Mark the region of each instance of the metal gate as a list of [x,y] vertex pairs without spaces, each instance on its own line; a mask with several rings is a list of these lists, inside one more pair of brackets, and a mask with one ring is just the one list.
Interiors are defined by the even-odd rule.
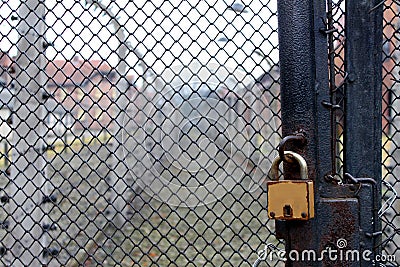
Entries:
[[[250,266],[255,262],[270,266],[283,266],[285,258],[275,257],[286,248],[284,242],[275,235],[275,224],[267,219],[265,181],[272,161],[278,154],[276,149],[282,136],[281,107],[277,3],[272,0],[149,1],[107,0],[22,0],[1,2],[0,7],[0,118],[0,261],[2,266]],[[330,101],[323,101],[315,114],[330,109],[330,123],[332,171],[325,178],[330,185],[346,185],[346,162],[352,153],[345,149],[349,126],[349,83],[355,79],[349,71],[352,63],[348,47],[355,39],[347,34],[355,21],[348,18],[359,8],[344,0],[327,0],[325,4],[320,1],[290,1],[312,15],[305,20],[324,26],[316,30],[323,35],[324,46],[319,47],[320,70],[326,69],[330,88],[315,88],[315,99],[327,94]],[[375,244],[386,255],[395,255],[397,260],[387,261],[386,266],[395,266],[400,258],[399,205],[397,198],[400,183],[398,137],[400,127],[398,42],[400,7],[396,1],[363,1],[371,5],[366,13],[383,12],[383,59],[382,115],[369,120],[382,121],[382,164],[375,164],[374,174],[382,172],[382,183],[376,187],[382,190],[382,207],[371,212],[379,215],[382,232],[367,233],[383,237]],[[297,40],[297,49],[307,45],[307,40]],[[315,227],[313,235],[321,236],[330,230],[318,231]],[[371,219],[360,217],[361,223],[366,223]],[[287,92],[281,99],[289,99]]]

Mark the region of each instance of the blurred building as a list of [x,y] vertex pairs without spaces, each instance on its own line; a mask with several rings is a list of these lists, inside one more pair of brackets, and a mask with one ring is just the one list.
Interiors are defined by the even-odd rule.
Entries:
[[12,60],[9,56],[7,52],[1,51],[0,52],[0,78],[3,84],[2,85],[7,87],[11,79],[10,78],[9,72],[11,67]]
[[[58,59],[47,62],[46,71],[48,81],[46,89],[48,93],[48,98],[45,102],[48,113],[45,122],[50,134],[62,136],[66,130],[79,131],[85,130],[98,131],[112,127],[112,117],[116,115],[112,107],[116,91],[115,85],[118,81],[117,80],[116,70],[103,60],[85,60],[79,57],[75,57],[71,60]],[[6,52],[0,52],[0,81],[1,85],[0,100],[2,127],[5,127],[4,121],[10,116],[10,110],[12,107],[12,94],[13,86],[11,76],[13,74],[12,63],[13,59],[8,56]],[[128,80],[128,84],[132,84],[133,76],[123,77]]]
[[[116,91],[115,84],[118,82],[115,68],[113,68],[106,62],[102,60],[85,60],[75,56],[72,60],[55,60],[48,63],[46,70],[49,80],[47,85],[47,89],[50,94],[54,96],[54,100],[47,104],[50,114],[48,118],[47,124],[51,126],[61,122],[61,127],[65,126],[74,130],[80,130],[89,129],[92,131],[99,131],[105,128],[111,128],[112,116],[115,116],[112,106],[113,100],[116,95]],[[126,77],[126,79],[132,79],[132,77]]]
[[10,72],[11,64],[12,60],[11,59],[6,52],[0,51],[0,121],[1,119],[0,127],[0,142],[6,141],[4,139],[9,137],[11,130],[7,122],[10,117],[10,111],[12,108],[12,95],[13,93],[11,83],[11,78],[9,72]]
[[396,111],[398,107],[397,95],[399,95],[400,74],[398,60],[400,56],[398,48],[399,46],[398,35],[397,37],[399,23],[398,16],[398,3],[388,1],[384,4],[388,7],[384,9],[383,34],[383,70],[382,75],[383,77],[382,99],[382,111],[383,115],[382,120],[382,125],[383,129],[386,134],[390,134],[390,127],[397,126],[399,120]]

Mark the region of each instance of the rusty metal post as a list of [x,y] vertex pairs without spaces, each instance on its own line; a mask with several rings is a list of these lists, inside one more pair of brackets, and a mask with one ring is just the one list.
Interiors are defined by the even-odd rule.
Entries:
[[345,128],[344,151],[345,171],[356,177],[370,177],[375,180],[376,185],[370,183],[360,195],[364,194],[364,198],[360,198],[361,240],[361,249],[368,249],[379,254],[379,245],[381,238],[381,224],[378,214],[381,199],[382,137],[382,54],[383,22],[383,4],[375,0],[354,0],[346,2],[346,20],[345,24],[346,34],[346,52],[345,56],[346,68],[349,77],[345,89],[346,96],[345,109]]
[[381,166],[382,114],[381,110],[382,100],[382,61],[383,13],[382,6],[377,6],[373,9],[377,1],[371,0],[354,0],[346,4],[346,69],[349,75],[345,91],[346,95],[345,126],[345,162],[346,171],[358,177],[371,177],[376,178],[378,183],[381,175]]
[[[303,148],[293,147],[287,148],[303,155],[306,159],[309,169],[308,175],[315,183],[315,205],[320,201],[319,192],[325,184],[322,180],[325,174],[331,170],[330,145],[330,112],[322,107],[321,102],[329,99],[328,76],[327,36],[321,29],[325,28],[326,6],[325,1],[303,0],[279,0],[278,5],[279,52],[280,60],[281,76],[282,126],[283,136],[287,136],[299,131],[304,131],[308,142]],[[295,250],[301,252],[305,250],[313,250],[318,251],[320,242],[319,229],[321,222],[320,217],[317,213],[315,218],[306,222],[277,222],[277,234],[286,240],[286,251]],[[286,266],[321,266],[315,261],[293,261],[288,257]],[[286,167],[285,172],[285,179],[291,178],[294,174]]]
[[[331,182],[327,179],[333,170],[331,149],[333,145],[330,121],[333,109],[324,108],[322,104],[330,100],[328,85],[328,59],[327,36],[333,29],[327,29],[326,16],[326,2],[313,0],[279,0],[278,5],[279,37],[281,73],[282,127],[284,137],[300,131],[305,133],[308,143],[302,147],[293,145],[286,148],[299,153],[306,158],[309,169],[308,175],[315,183],[315,203],[316,213],[315,218],[307,222],[277,222],[277,235],[286,240],[286,252],[295,251],[308,257],[295,260],[287,254],[286,266],[370,266],[371,262],[344,257],[335,259],[328,256],[322,257],[322,253],[330,248],[338,251],[358,251],[360,254],[366,250],[373,251],[380,228],[377,218],[379,195],[373,180],[365,179],[348,178],[350,184],[340,185]],[[381,65],[382,11],[370,1],[348,1],[346,13],[347,41],[346,67],[349,72],[347,88],[345,158],[347,171],[359,177],[374,177],[379,185],[380,177],[380,145]],[[297,175],[293,169],[286,166],[284,170],[285,179],[291,179]]]

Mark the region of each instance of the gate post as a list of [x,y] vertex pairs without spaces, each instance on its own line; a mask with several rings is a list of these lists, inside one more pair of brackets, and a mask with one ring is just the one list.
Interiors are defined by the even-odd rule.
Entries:
[[[277,236],[286,240],[286,266],[370,266],[371,262],[362,259],[362,252],[368,250],[373,252],[377,243],[374,237],[379,234],[380,226],[377,216],[380,198],[374,184],[380,182],[381,116],[381,59],[382,13],[379,7],[375,7],[372,0],[347,1],[346,19],[347,49],[346,56],[348,76],[345,128],[345,170],[359,177],[372,177],[376,180],[366,179],[348,179],[349,184],[338,185],[326,179],[332,174],[334,161],[331,152],[335,143],[330,140],[335,137],[331,131],[331,119],[334,115],[334,110],[329,108],[331,97],[328,85],[328,42],[327,35],[334,29],[327,29],[326,16],[326,1],[308,0],[279,0],[278,4],[279,48],[281,75],[282,131],[284,137],[304,130],[308,143],[303,147],[287,146],[287,150],[292,150],[304,156],[309,168],[309,178],[315,181],[315,218],[305,222],[299,221],[277,222]],[[284,169],[284,179],[291,179],[295,174],[287,165]],[[344,253],[344,257],[335,257],[327,252],[331,249]],[[351,258],[357,256],[359,252],[359,260]],[[369,255],[372,260],[374,254]],[[345,254],[349,251],[355,253]]]
[[[381,222],[377,213],[381,205],[382,159],[382,52],[383,26],[383,4],[375,0],[353,0],[346,2],[346,20],[345,24],[346,36],[345,64],[348,75],[348,81],[345,85],[345,121],[344,144],[344,170],[356,177],[372,177],[375,181],[377,186],[373,184],[364,190],[366,196],[360,199],[360,222],[362,234],[360,238],[364,248],[379,254]],[[368,262],[363,263],[368,267]]]
[[[281,98],[282,132],[283,136],[291,135],[300,130],[304,131],[307,139],[307,145],[301,149],[288,146],[288,150],[293,150],[303,155],[307,162],[309,170],[309,178],[314,180],[316,213],[315,218],[305,222],[277,222],[277,235],[286,240],[286,253],[295,250],[299,252],[312,250],[318,252],[320,243],[319,228],[322,222],[318,206],[320,199],[320,192],[326,185],[323,178],[331,169],[330,136],[330,112],[321,105],[323,101],[329,100],[328,73],[327,36],[321,29],[325,28],[324,22],[326,17],[326,1],[308,0],[279,0],[278,5],[278,18],[279,50],[281,77]],[[294,261],[286,254],[287,261],[285,266],[320,266],[317,261],[312,260],[306,261]],[[290,179],[291,175],[290,170],[286,168],[284,173],[285,179]]]

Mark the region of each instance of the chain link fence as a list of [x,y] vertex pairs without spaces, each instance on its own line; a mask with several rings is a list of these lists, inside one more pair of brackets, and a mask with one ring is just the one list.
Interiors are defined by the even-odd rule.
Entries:
[[[267,219],[264,180],[280,139],[280,100],[276,1],[263,0],[243,1],[165,1],[89,0],[85,1],[27,0],[25,1],[1,1],[0,86],[0,170],[0,263],[5,266],[251,266],[268,247],[283,249],[285,245],[274,236],[274,224]],[[383,206],[379,213],[383,226],[382,248],[386,254],[393,254],[400,260],[400,240],[398,228],[399,203],[395,200],[399,191],[398,106],[399,62],[398,28],[399,6],[395,1],[386,1],[384,5],[382,162],[383,178]],[[327,5],[327,20],[328,38],[331,104],[338,105],[332,121],[334,167],[331,178],[340,184],[343,178],[344,86],[348,77],[345,68],[345,15],[344,0],[329,1]],[[280,261],[264,261],[269,266],[282,266]]]
[[333,1],[329,0],[327,3],[327,31],[331,31],[328,35],[328,46],[329,54],[328,58],[329,66],[329,88],[331,97],[330,102],[332,104],[333,110],[331,117],[331,127],[332,143],[331,147],[333,148],[331,158],[333,159],[332,166],[332,179],[339,183],[343,183],[343,178],[344,172],[343,168],[344,126],[344,86],[348,75],[345,69],[345,2],[344,0]]
[[382,244],[385,252],[389,255],[395,255],[398,263],[400,258],[400,243],[399,220],[400,208],[398,198],[398,194],[400,187],[399,145],[398,143],[400,131],[398,115],[400,111],[399,100],[399,63],[398,59],[400,48],[399,50],[398,32],[400,12],[400,5],[395,1],[386,1],[384,7],[384,20],[383,24],[384,28],[383,45],[383,83],[382,104],[383,120],[382,124],[383,134],[382,154],[383,163],[382,167],[383,175],[383,205],[380,214],[383,224],[383,239]]
[[6,266],[250,266],[266,244],[283,245],[274,237],[274,225],[268,221],[265,210],[266,200],[263,183],[280,137],[280,105],[276,1],[125,1],[89,0],[85,1],[27,0],[25,1],[1,1],[1,111],[1,160],[0,263]]

